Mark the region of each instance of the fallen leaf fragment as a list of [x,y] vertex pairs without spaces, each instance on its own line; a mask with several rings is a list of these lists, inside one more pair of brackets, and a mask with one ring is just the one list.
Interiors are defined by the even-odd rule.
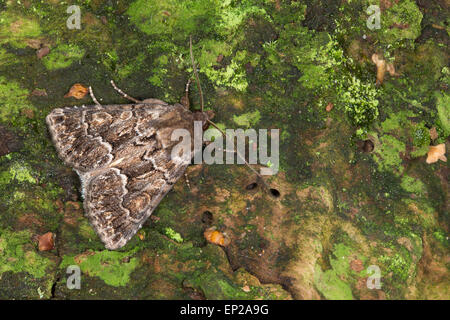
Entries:
[[431,127],[433,128],[429,129],[430,136],[432,140],[434,140],[438,138],[438,135],[436,127]]
[[363,270],[364,268],[363,262],[361,260],[357,259],[353,260],[352,260],[350,264],[351,269],[355,271],[355,272],[359,272]]
[[446,162],[447,160],[445,153],[446,151],[445,144],[443,143],[435,146],[430,146],[429,149],[426,161],[426,163],[430,164],[433,163],[437,162],[439,160]]
[[85,97],[89,90],[81,84],[79,83],[75,83],[70,89],[68,93],[64,96],[65,98],[72,97],[76,98],[77,99],[81,99],[84,97]]
[[217,245],[224,246],[228,246],[231,242],[229,238],[223,233],[219,231],[214,227],[205,230],[204,235],[205,239],[209,242]]
[[49,232],[45,234],[38,237],[39,245],[38,244],[39,251],[48,251],[53,249],[54,247],[54,234],[51,232]]
[[246,286],[242,287],[242,290],[245,292],[250,292],[251,289],[250,288],[248,285],[244,285]]
[[372,61],[377,67],[377,71],[376,84],[380,86],[383,82],[386,71],[388,71],[391,76],[396,76],[400,75],[396,72],[394,65],[391,63],[385,63],[387,62],[378,55],[379,54],[374,53],[372,56]]
[[42,59],[42,58],[50,53],[50,48],[46,46],[43,47],[36,51],[36,54],[38,59]]
[[41,89],[38,88],[34,89],[31,93],[32,96],[47,96],[47,93],[45,89]]
[[334,108],[333,102],[332,104],[330,101],[326,107],[326,111],[329,112]]
[[385,60],[380,58],[378,54],[374,53],[372,56],[372,62],[376,65],[377,69],[376,83],[377,85],[381,85],[383,83],[384,77],[386,70],[386,64]]

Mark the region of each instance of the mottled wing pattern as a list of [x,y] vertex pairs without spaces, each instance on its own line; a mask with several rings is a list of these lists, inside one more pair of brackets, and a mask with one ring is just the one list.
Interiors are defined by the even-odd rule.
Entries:
[[179,104],[171,105],[159,100],[150,99],[141,104],[70,107],[53,110],[46,119],[52,138],[61,159],[76,170],[82,182],[85,212],[100,238],[108,249],[116,249],[122,247],[140,228],[175,182],[182,176],[187,166],[185,162],[171,160],[171,149],[177,142],[170,141],[171,132],[179,127],[189,130],[193,138],[194,114]]

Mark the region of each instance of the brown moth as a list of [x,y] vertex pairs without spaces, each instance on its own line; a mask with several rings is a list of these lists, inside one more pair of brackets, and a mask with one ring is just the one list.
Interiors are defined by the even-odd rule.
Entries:
[[96,105],[55,109],[45,118],[53,141],[60,158],[77,172],[81,179],[85,214],[107,249],[118,249],[125,245],[142,226],[174,184],[185,173],[188,163],[171,158],[172,148],[179,142],[171,140],[172,132],[177,129],[187,129],[194,138],[194,121],[201,121],[205,127],[211,117],[210,113],[200,111],[192,112],[180,104],[170,105],[163,101],[155,99],[147,99],[141,102],[126,95],[111,82],[122,95],[136,102],[132,104],[116,105],[100,105],[90,91]]

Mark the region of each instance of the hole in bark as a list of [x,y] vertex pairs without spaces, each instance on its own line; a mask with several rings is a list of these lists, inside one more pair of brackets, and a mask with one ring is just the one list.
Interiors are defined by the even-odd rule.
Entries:
[[208,226],[212,224],[213,220],[213,214],[209,211],[204,211],[202,215],[202,222]]
[[373,151],[374,149],[374,144],[371,140],[367,139],[369,140],[361,140],[356,142],[358,149],[362,152],[369,153]]
[[270,191],[271,195],[277,198],[280,197],[280,192],[276,189],[271,188]]

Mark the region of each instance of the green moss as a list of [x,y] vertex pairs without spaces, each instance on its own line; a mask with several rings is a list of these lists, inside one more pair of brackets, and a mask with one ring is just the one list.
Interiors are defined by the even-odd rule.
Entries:
[[87,274],[90,276],[97,276],[103,280],[107,284],[113,286],[125,286],[129,282],[131,273],[135,270],[139,263],[137,258],[129,258],[134,254],[134,250],[128,252],[106,251],[102,251],[98,252],[90,251],[82,255],[76,257],[72,256],[64,256],[60,267],[65,268],[70,265],[77,265],[76,261],[80,262],[79,266],[82,272]]
[[[381,16],[381,28],[378,32],[380,33],[380,37],[385,44],[391,44],[405,39],[414,40],[421,34],[421,23],[423,16],[421,12],[414,1],[410,0],[404,0],[394,4],[391,8],[387,9]],[[408,27],[401,27],[406,26]]]
[[84,49],[72,44],[62,44],[57,47],[51,50],[49,54],[42,59],[45,66],[48,70],[54,70],[59,69],[66,68],[72,65],[72,63],[83,58],[85,51]]
[[342,243],[339,243],[334,246],[333,256],[336,258],[330,257],[330,264],[337,275],[341,276],[342,275],[346,275],[349,271],[349,257],[353,250],[349,247]]
[[416,195],[420,195],[424,193],[426,189],[425,190],[425,185],[418,179],[416,179],[405,174],[402,178],[401,184],[402,188],[408,192],[415,193]]
[[387,266],[386,272],[392,272],[394,281],[404,285],[404,282],[408,280],[410,275],[410,260],[411,259],[404,257],[408,255],[405,248],[403,254],[397,253],[391,256],[384,255],[380,257],[379,261]]
[[27,99],[29,92],[28,90],[22,88],[17,82],[13,81],[9,81],[4,77],[0,76],[0,121],[12,123],[18,123],[16,117],[20,116],[20,110],[27,108],[34,110],[35,108],[29,103]]
[[378,106],[379,102],[377,98],[377,91],[372,83],[366,83],[352,75],[348,80],[345,86],[342,90],[341,100],[345,110],[353,124],[358,125],[365,126],[376,120],[379,114]]
[[15,47],[22,48],[27,45],[26,40],[37,37],[41,34],[41,29],[38,22],[36,18],[32,17],[29,17],[6,10],[7,11],[0,12],[0,44],[4,43],[8,43]]
[[131,4],[127,11],[131,21],[143,32],[149,35],[161,36],[162,35],[171,35],[179,39],[185,40],[189,38],[189,35],[210,31],[215,20],[218,20],[217,13],[219,1],[213,0],[178,1],[170,0],[157,1],[153,0],[137,0]]
[[261,116],[259,111],[257,109],[256,111],[243,114],[239,116],[234,115],[233,117],[233,121],[238,125],[243,127],[248,128],[255,126],[259,121]]
[[36,180],[31,174],[29,168],[25,165],[21,164],[17,162],[14,162],[9,168],[9,170],[0,172],[0,185],[6,185],[12,183],[14,180],[20,183],[27,182],[32,184],[36,184]]
[[444,142],[450,134],[450,96],[445,93],[436,93],[436,106],[438,113],[438,118],[439,136],[439,142]]
[[14,55],[7,52],[6,49],[2,48],[0,48],[0,67],[7,65],[8,65],[14,62]]
[[333,300],[353,300],[353,295],[350,286],[345,282],[340,279],[334,270],[328,270],[323,272],[318,264],[315,267],[314,280],[314,284],[317,289],[326,299]]
[[375,149],[374,158],[378,165],[378,169],[381,171],[387,171],[399,175],[403,172],[402,160],[400,156],[400,152],[405,152],[406,148],[405,144],[397,139],[390,135],[386,135],[380,138],[380,143],[381,143],[380,147]]
[[180,243],[183,242],[183,239],[180,234],[173,230],[172,228],[168,227],[166,229],[165,227],[165,232],[166,236],[175,241]]
[[26,272],[37,278],[41,278],[47,275],[46,271],[48,267],[52,265],[52,262],[48,259],[43,257],[36,252],[34,247],[31,242],[31,233],[25,230],[24,231],[14,232],[0,229],[0,278],[2,273],[9,271],[16,273],[21,272]]

